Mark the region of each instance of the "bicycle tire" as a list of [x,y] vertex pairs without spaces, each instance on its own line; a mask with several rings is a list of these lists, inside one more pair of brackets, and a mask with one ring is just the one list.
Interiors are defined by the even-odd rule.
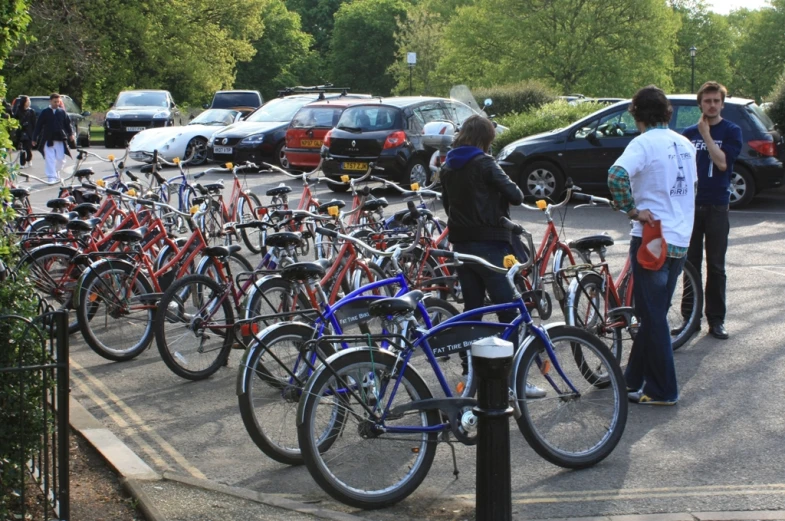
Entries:
[[[302,363],[302,343],[317,337],[317,331],[306,324],[290,322],[276,324],[260,332],[251,346],[246,351],[239,367],[237,393],[242,420],[247,432],[258,448],[271,459],[289,465],[301,465],[303,461],[297,439],[296,413],[300,396],[310,374],[307,364]],[[331,344],[324,343],[320,347],[326,356],[334,354]],[[286,342],[292,342],[292,347],[286,346]],[[327,445],[320,450],[327,450]]]
[[[189,184],[180,181],[168,185],[167,192],[167,204],[175,208],[184,213],[188,213],[193,204],[193,200],[196,196],[196,190]],[[165,218],[161,217],[169,231],[175,231],[179,233],[185,233],[189,231],[193,231],[193,226],[190,219],[178,215]],[[163,208],[158,211],[162,214],[166,213]],[[180,190],[181,185],[183,188],[183,192],[181,197]],[[176,230],[170,228],[176,227]]]
[[[296,295],[296,307],[291,295],[292,287],[289,282],[279,277],[272,277],[256,282],[247,302],[245,315],[246,319],[262,316],[288,312],[294,310],[312,309],[310,302],[301,294]],[[272,318],[265,321],[262,326],[267,327],[281,320]]]
[[[230,267],[232,275],[235,279],[239,273],[253,271],[254,269],[250,262],[239,252],[231,252],[229,257]],[[219,282],[217,272],[215,268],[215,257],[209,257],[198,265],[197,273],[203,275],[207,276]],[[224,268],[224,274],[228,276],[228,274]]]
[[[360,402],[373,409],[380,403],[386,407],[390,401],[385,392],[395,387],[393,382],[381,382],[390,375],[397,374],[400,380],[395,398],[402,398],[401,404],[431,397],[430,390],[415,369],[409,366],[402,372],[397,370],[395,356],[388,352],[374,349],[346,350],[328,359],[329,370],[323,365],[309,380],[298,409],[298,438],[304,461],[311,475],[320,487],[337,500],[354,507],[365,509],[378,509],[398,503],[416,490],[425,478],[432,464],[436,450],[437,433],[412,433],[407,438],[401,433],[393,434],[379,430],[373,422],[367,420],[367,413]],[[384,426],[388,428],[398,421],[413,420],[406,426],[423,428],[440,424],[439,412],[432,410],[394,416],[388,415]],[[324,437],[336,437],[330,450],[321,451]],[[357,388],[357,392],[332,399],[343,388]],[[322,406],[326,409],[326,422],[321,423]],[[395,455],[389,454],[390,449],[399,449]],[[377,466],[376,470],[368,469],[373,463]],[[360,449],[366,449],[367,453],[359,454]],[[390,440],[385,444],[375,443]]]
[[224,219],[222,208],[219,202],[211,199],[209,203],[209,208],[199,220],[199,226],[202,232],[208,246],[224,245],[226,237],[230,237],[229,235],[225,235],[223,231]]
[[[672,347],[674,351],[685,345],[699,327],[703,311],[704,295],[702,282],[696,269],[689,261],[685,261],[684,267],[680,276],[681,280],[676,284],[676,293],[681,287],[681,295],[673,298],[669,313],[669,323],[674,327],[674,316],[680,316],[687,325],[676,335],[671,336]],[[672,305],[677,299],[681,302],[679,306]]]
[[[244,193],[239,196],[237,212],[239,223],[245,223],[256,219],[256,209],[262,206],[261,202],[256,194],[250,193]],[[262,241],[262,234],[258,228],[244,229],[240,230],[241,238],[248,250],[255,254],[261,253],[263,248]]]
[[[136,269],[129,261],[107,260],[94,263],[87,268],[78,282],[76,293],[76,307],[80,330],[85,341],[91,349],[104,358],[114,361],[126,361],[134,358],[150,346],[153,336],[154,305],[146,305],[140,301],[140,297],[154,292],[152,285],[144,274],[139,273],[134,277],[132,286],[127,286],[128,278],[134,275]],[[129,301],[137,306],[138,313],[131,318],[132,311],[127,309]],[[104,304],[103,323],[101,323],[101,304]],[[111,339],[117,340],[111,343],[119,347],[112,347],[106,344]],[[134,327],[133,323],[138,323],[140,327]],[[118,297],[124,301],[118,302]]]
[[[521,414],[517,421],[519,429],[529,444],[541,457],[554,464],[565,468],[578,469],[593,466],[608,456],[618,444],[625,428],[628,408],[625,381],[618,364],[606,346],[598,339],[584,330],[569,326],[554,326],[548,332],[558,363],[581,395],[576,396],[572,393],[559,393],[546,377],[553,379],[557,385],[566,386],[549,358],[543,341],[535,336],[525,349],[515,368],[517,399]],[[586,357],[589,353],[605,366],[608,377],[605,385],[594,385],[586,379],[572,359],[576,343]],[[578,429],[583,429],[593,420],[591,413],[599,411],[598,404],[603,400],[609,403],[605,408],[610,410],[607,418],[600,418],[597,427],[597,439],[583,445],[578,440]],[[526,398],[526,384],[531,384],[546,390],[546,396],[539,398]],[[583,409],[583,416],[576,419],[568,418],[570,411],[575,412],[580,403],[589,403],[590,409]],[[562,445],[556,442],[556,435],[564,440]],[[554,424],[551,428],[544,423],[552,419]],[[546,409],[550,405],[558,414]]]
[[[231,295],[216,281],[206,275],[192,274],[176,281],[169,287],[159,302],[154,323],[156,344],[161,357],[169,369],[178,376],[190,380],[203,380],[215,373],[227,361],[234,339],[230,325],[234,324],[234,315],[231,302]],[[198,320],[198,313],[204,315],[206,304],[218,298],[217,304],[221,306],[223,312],[222,317],[214,319],[215,307],[210,309],[210,323],[215,323],[219,327],[208,334],[199,328],[204,324]],[[189,302],[193,304],[193,313],[187,313],[187,307]],[[205,346],[212,339],[218,341]]]

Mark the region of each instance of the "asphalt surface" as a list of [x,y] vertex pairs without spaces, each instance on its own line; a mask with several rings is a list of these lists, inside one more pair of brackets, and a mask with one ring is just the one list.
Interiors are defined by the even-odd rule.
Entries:
[[[778,400],[785,395],[784,327],[781,319],[785,286],[785,190],[764,193],[746,209],[732,212],[728,258],[728,316],[726,324],[732,338],[723,342],[706,335],[707,326],[675,354],[682,401],[675,407],[662,408],[631,405],[625,433],[615,451],[596,467],[580,471],[566,471],[537,457],[511,422],[514,518],[534,519],[676,512],[705,512],[785,509],[785,403]],[[186,382],[167,370],[154,345],[133,361],[113,364],[92,352],[77,335],[71,337],[72,395],[157,472],[171,472],[270,494],[285,494],[369,519],[394,520],[404,518],[473,519],[476,451],[471,447],[456,446],[460,476],[454,479],[449,446],[439,445],[435,462],[421,487],[403,503],[385,510],[363,513],[334,502],[313,482],[305,467],[286,467],[267,458],[251,441],[242,424],[235,394],[236,373],[241,351],[233,351],[229,365],[205,382]],[[606,231],[618,241],[609,251],[610,266],[618,271],[626,255],[629,225],[625,217],[606,208],[569,208],[563,214],[563,238],[571,239]],[[512,218],[526,227],[539,242],[545,229],[544,215],[515,208]],[[250,174],[247,185],[265,201],[264,190],[285,180],[280,175]],[[33,184],[33,204],[43,208],[45,200],[55,196],[56,188]],[[393,192],[387,193],[389,213],[406,206]],[[293,191],[290,203],[296,206],[301,186],[287,180]],[[39,156],[30,172],[43,177],[43,162]],[[317,190],[322,201],[331,199],[333,194],[321,186]],[[107,171],[105,163],[87,162],[99,173]],[[104,156],[109,152],[101,148],[93,150]]]

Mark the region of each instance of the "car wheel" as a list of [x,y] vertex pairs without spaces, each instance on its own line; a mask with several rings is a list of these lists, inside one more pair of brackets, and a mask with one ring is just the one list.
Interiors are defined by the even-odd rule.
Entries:
[[427,186],[430,179],[430,169],[427,163],[421,159],[415,158],[410,164],[407,171],[407,175],[404,181],[410,185],[416,183],[421,187]]
[[107,136],[106,135],[104,142],[104,147],[108,149],[115,148],[114,145],[114,141],[111,137]]
[[284,151],[285,142],[282,141],[276,148],[275,155],[276,158],[280,167],[284,169],[289,169],[291,165]]
[[730,208],[736,208],[743,207],[750,203],[754,196],[756,188],[754,179],[750,172],[743,167],[738,165],[734,165],[733,173],[731,174],[730,185]]
[[91,145],[91,134],[89,129],[86,137],[84,138],[83,143],[83,147],[85,148],[89,148]]
[[207,159],[207,141],[204,137],[198,136],[190,140],[186,147],[185,153],[186,159],[190,165],[202,165]]
[[560,169],[553,164],[548,162],[536,162],[524,167],[520,180],[520,184],[523,190],[525,196],[546,197],[555,200],[560,196],[564,186],[564,177]]

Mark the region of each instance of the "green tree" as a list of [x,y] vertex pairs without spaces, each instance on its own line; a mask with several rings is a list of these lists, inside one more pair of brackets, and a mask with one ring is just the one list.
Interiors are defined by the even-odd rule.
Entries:
[[695,91],[705,81],[717,81],[727,86],[732,76],[730,61],[734,46],[734,34],[729,25],[727,17],[709,11],[703,0],[672,0],[674,12],[681,18],[681,27],[677,34],[677,43],[673,52],[674,67],[672,76],[674,92],[681,93],[690,92],[692,87],[692,60],[689,49],[694,46],[697,50],[695,61]]
[[377,95],[388,95],[396,84],[395,79],[388,69],[396,59],[396,51],[394,35],[397,28],[397,20],[405,20],[408,6],[403,0],[356,0],[350,3],[343,4],[336,14],[329,58],[332,72],[332,81],[337,86],[349,86],[356,92],[365,92]]
[[299,75],[312,61],[313,52],[310,48],[313,40],[311,36],[301,30],[300,19],[298,13],[290,12],[282,2],[274,1],[267,4],[262,15],[265,27],[262,37],[252,43],[257,52],[251,61],[237,65],[235,88],[246,89],[259,89],[266,100],[276,96],[278,89],[300,83]]
[[313,50],[318,54],[326,56],[329,50],[333,29],[334,19],[334,15],[346,0],[286,0],[286,4],[289,10],[296,12],[300,15],[303,30],[313,36]]
[[[441,46],[444,23],[442,15],[422,4],[411,8],[406,18],[398,20],[398,29],[395,33],[396,58],[389,70],[397,82],[393,93],[400,94],[409,93],[411,79],[411,92],[423,95],[435,95],[444,94],[444,85],[437,84],[438,80],[435,76],[436,69],[441,57]],[[410,68],[407,62],[407,52],[415,52],[417,60],[415,66]]]

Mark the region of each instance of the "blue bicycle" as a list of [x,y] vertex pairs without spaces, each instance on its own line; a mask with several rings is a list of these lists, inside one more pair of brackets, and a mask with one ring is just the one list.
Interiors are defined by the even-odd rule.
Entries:
[[[613,355],[598,338],[580,329],[559,324],[535,326],[526,306],[525,297],[515,287],[514,278],[528,266],[510,260],[510,269],[495,266],[478,257],[440,250],[434,254],[462,262],[477,263],[505,275],[516,296],[513,303],[489,306],[456,315],[428,329],[417,326],[415,315],[423,296],[418,290],[397,298],[379,300],[369,305],[369,314],[384,321],[389,331],[413,326],[413,335],[373,335],[355,338],[355,347],[334,353],[313,373],[301,395],[297,416],[299,446],[307,467],[318,484],[334,498],[349,505],[367,509],[380,508],[399,502],[413,492],[426,477],[435,456],[436,442],[448,440],[450,434],[465,444],[472,444],[476,418],[471,410],[477,402],[468,395],[456,396],[440,376],[439,357],[458,357],[479,339],[495,335],[517,344],[510,384],[510,400],[519,429],[534,451],[550,462],[573,470],[594,465],[609,455],[622,437],[627,417],[627,404],[624,378]],[[521,313],[511,324],[483,321],[483,315],[513,309]],[[436,398],[424,375],[435,373],[446,398]],[[345,337],[323,337],[303,346],[304,350],[338,341],[349,342]],[[382,341],[390,343],[386,350],[366,345]],[[592,371],[586,372],[586,365],[576,363],[576,358],[589,362]]]

